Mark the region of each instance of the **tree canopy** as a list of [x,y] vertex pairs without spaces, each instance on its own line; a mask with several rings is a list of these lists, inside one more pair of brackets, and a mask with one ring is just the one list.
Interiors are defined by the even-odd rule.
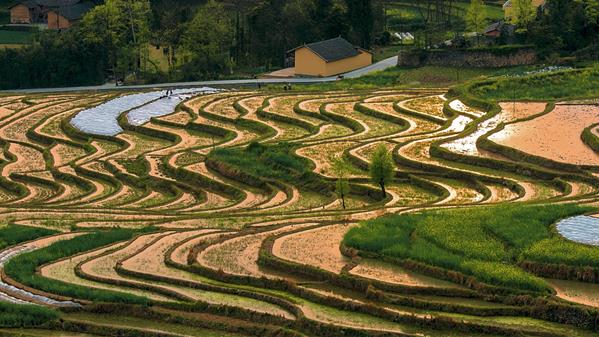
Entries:
[[372,156],[371,162],[369,170],[370,176],[371,181],[376,184],[380,186],[382,193],[383,197],[387,196],[386,195],[386,186],[392,181],[395,167],[392,157],[389,151],[385,146],[381,144],[375,150]]
[[487,26],[488,16],[486,8],[482,0],[471,0],[471,2],[467,9],[466,16],[466,25],[469,30],[477,33],[477,39],[479,33]]

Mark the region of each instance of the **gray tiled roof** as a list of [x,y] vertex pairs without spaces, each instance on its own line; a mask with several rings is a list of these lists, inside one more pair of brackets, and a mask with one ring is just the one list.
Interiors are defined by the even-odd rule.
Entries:
[[327,62],[331,62],[355,56],[360,54],[359,49],[346,40],[340,37],[327,40],[308,44],[302,46],[295,49],[294,50],[304,47],[308,48]]

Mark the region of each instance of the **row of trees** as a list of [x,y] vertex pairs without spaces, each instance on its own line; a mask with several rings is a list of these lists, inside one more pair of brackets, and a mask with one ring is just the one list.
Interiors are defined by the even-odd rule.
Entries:
[[41,87],[56,87],[78,85],[92,85],[101,83],[105,80],[108,56],[107,51],[99,45],[86,42],[76,30],[64,34],[48,31],[39,38],[38,43],[26,48],[0,50],[0,89],[11,89]]
[[[568,54],[586,48],[594,49],[596,58],[599,41],[599,0],[547,0],[544,5],[538,8],[534,6],[532,0],[511,0],[512,15],[508,23],[516,26],[516,32],[521,42],[536,44],[540,52],[546,56],[555,53]],[[480,32],[490,23],[482,0],[471,0],[466,15],[466,23],[469,31]]]
[[[343,35],[359,46],[369,48],[383,30],[383,0],[220,0],[194,1],[144,0],[106,0],[89,12],[75,28],[61,33],[43,32],[35,45],[16,51],[0,51],[0,60],[18,60],[18,63],[3,61],[3,65],[20,64],[25,73],[20,82],[7,73],[0,72],[3,88],[12,87],[46,86],[99,83],[109,76],[134,78],[141,81],[153,76],[155,81],[209,79],[219,77],[240,69],[254,70],[258,67],[284,67],[285,51],[302,44]],[[59,64],[71,61],[74,69],[85,68],[79,74],[57,74],[40,76],[27,70],[39,66],[49,67],[51,62]],[[168,71],[164,73],[154,63],[148,52],[151,46],[166,47]],[[43,54],[46,49],[50,55],[59,54],[61,46],[82,48],[72,55],[79,56],[75,61],[72,56],[58,59]]]
[[599,59],[599,0],[548,0],[543,11],[525,26],[527,33],[527,37],[528,41],[537,45],[541,53],[548,55],[558,52],[565,55],[575,53],[587,58]]
[[[371,158],[371,163],[369,167],[369,175],[371,182],[380,187],[383,199],[386,197],[386,188],[392,181],[395,175],[395,166],[390,151],[382,144],[375,148]],[[348,165],[342,159],[338,159],[333,164],[333,169],[337,177],[335,188],[336,195],[341,202],[343,209],[346,209],[346,198],[350,193],[350,186],[348,180],[350,174]]]
[[164,0],[153,0],[152,5],[152,16],[150,25],[153,31],[152,43],[168,47],[169,74],[179,80],[189,80],[199,78],[212,78],[231,72],[236,69],[246,69],[280,67],[285,65],[285,51],[302,44],[339,36],[344,36],[356,44],[366,48],[370,48],[374,40],[383,33],[383,0],[251,0],[221,1],[209,0],[204,4],[194,9],[196,15],[190,16],[190,5],[182,5]]

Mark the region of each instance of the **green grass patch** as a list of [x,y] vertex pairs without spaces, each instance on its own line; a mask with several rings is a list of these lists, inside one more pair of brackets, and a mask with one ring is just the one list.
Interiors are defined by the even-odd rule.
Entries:
[[34,327],[58,319],[58,314],[54,311],[45,307],[34,305],[24,305],[0,302],[0,327],[9,328],[17,328]]
[[0,29],[0,44],[30,44],[33,40],[35,34],[30,32],[24,31],[18,31],[4,30]]
[[168,323],[160,320],[147,319],[121,315],[90,313],[74,313],[65,315],[65,319],[70,320],[87,322],[92,324],[96,324],[114,326],[132,329],[147,330],[151,330],[165,334],[172,334],[190,336],[215,337],[240,337],[245,335],[196,327],[185,324]]
[[117,160],[128,172],[136,175],[140,177],[143,177],[147,175],[149,171],[149,165],[144,157],[140,156],[135,159],[125,159]]
[[585,267],[589,266],[599,268],[599,248],[580,244],[562,239],[558,237],[553,237],[537,242],[523,253],[523,257],[527,260],[545,263],[562,264],[566,264],[572,266]]
[[533,291],[545,291],[549,288],[542,280],[516,267],[515,263],[524,257],[536,256],[541,260],[550,256],[554,259],[550,262],[571,264],[576,263],[591,263],[599,260],[599,252],[589,255],[590,247],[566,241],[552,233],[551,225],[560,219],[592,210],[592,208],[569,204],[561,205],[544,205],[538,206],[505,204],[485,207],[437,210],[411,214],[389,216],[367,222],[356,228],[350,230],[344,239],[344,244],[362,250],[378,253],[400,259],[410,259],[472,275],[480,281],[494,285]]
[[[431,87],[443,87],[452,85],[477,78],[495,75],[498,71],[497,69],[485,68],[463,68],[432,66],[426,66],[417,68],[399,67],[394,67],[353,79],[347,79],[330,83],[299,85],[294,86],[294,89],[305,91],[348,90],[350,89],[359,90],[390,88]],[[280,86],[269,86],[268,88],[274,90],[281,90]]]
[[204,156],[198,153],[191,151],[187,151],[182,154],[178,156],[175,163],[179,166],[186,166],[198,163],[204,160]]
[[147,304],[147,299],[141,297],[128,294],[85,287],[46,278],[37,274],[36,270],[39,266],[70,256],[119,242],[131,239],[136,234],[153,231],[153,227],[141,230],[123,229],[115,229],[107,231],[100,231],[76,237],[72,239],[57,242],[45,248],[20,255],[10,260],[5,267],[6,274],[18,281],[33,288],[47,292],[75,298],[101,302],[113,302],[124,303]]
[[246,149],[236,148],[219,148],[214,150],[209,154],[208,158],[225,163],[241,171],[259,179],[264,178],[280,180],[312,191],[329,193],[331,190],[331,184],[325,181],[318,175],[312,172],[312,163],[308,160],[294,154],[295,145],[287,143],[281,143],[274,145],[265,145],[257,143],[252,143]]
[[583,69],[560,71],[549,73],[543,73],[519,77],[502,77],[480,83],[475,83],[469,86],[470,93],[478,97],[494,101],[513,100],[554,100],[573,99],[596,98],[599,94],[599,66],[595,65],[594,67]]
[[49,229],[33,227],[17,225],[12,224],[7,226],[0,228],[0,249],[17,244],[23,242],[35,239],[40,237],[47,236],[57,233],[58,232]]

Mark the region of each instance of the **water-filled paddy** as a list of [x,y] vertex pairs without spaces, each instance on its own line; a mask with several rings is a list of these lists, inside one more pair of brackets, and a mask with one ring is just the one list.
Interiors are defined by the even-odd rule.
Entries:
[[81,131],[84,132],[97,135],[112,136],[116,135],[123,131],[117,120],[118,116],[123,113],[129,111],[128,116],[128,121],[133,125],[140,125],[150,120],[150,118],[166,115],[172,113],[178,104],[182,101],[196,95],[207,93],[214,93],[216,89],[205,87],[200,88],[178,89],[172,91],[172,94],[168,95],[166,90],[141,93],[123,96],[117,98],[89,109],[84,110],[79,113],[71,120],[71,124]]
[[557,230],[561,235],[570,240],[581,243],[592,245],[599,246],[599,218],[587,216],[578,216],[565,219],[557,223]]

